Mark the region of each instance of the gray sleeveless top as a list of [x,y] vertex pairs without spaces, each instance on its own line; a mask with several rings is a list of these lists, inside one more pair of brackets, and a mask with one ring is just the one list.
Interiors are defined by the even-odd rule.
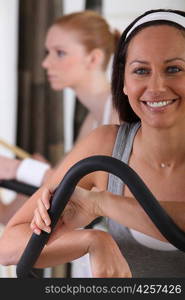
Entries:
[[[117,243],[120,249],[127,261],[130,267],[133,277],[141,278],[144,277],[185,277],[185,253],[181,251],[177,250],[168,251],[164,250],[156,250],[143,245],[137,242],[131,234],[129,229],[121,225],[110,219],[107,219],[108,230],[113,237]],[[131,124],[125,123],[120,126],[115,143],[112,156],[126,163],[129,163],[129,158],[131,154],[133,142],[137,131],[140,126],[140,123],[135,123]],[[109,173],[108,187],[108,191],[114,194],[122,195],[124,190],[124,183],[117,177]]]

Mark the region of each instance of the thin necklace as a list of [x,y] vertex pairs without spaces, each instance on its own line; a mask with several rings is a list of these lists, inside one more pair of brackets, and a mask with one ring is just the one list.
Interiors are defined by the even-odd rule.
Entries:
[[160,163],[160,167],[163,168],[170,167],[171,164],[169,163],[162,163],[164,162]]

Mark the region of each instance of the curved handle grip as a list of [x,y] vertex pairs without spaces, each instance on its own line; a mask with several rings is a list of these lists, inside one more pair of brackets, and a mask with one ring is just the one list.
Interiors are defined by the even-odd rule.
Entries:
[[[49,214],[51,218],[51,229],[53,230],[59,218],[75,188],[75,187],[81,178],[90,173],[96,171],[105,171],[113,174],[121,179],[128,187],[137,200],[154,223],[167,240],[180,250],[185,251],[185,233],[177,226],[160,205],[153,195],[142,180],[133,169],[121,161],[115,158],[106,156],[92,156],[80,161],[70,168],[57,188],[53,196],[51,207],[49,211]],[[50,234],[43,232],[38,236],[33,233],[29,241],[17,266],[17,277],[34,277],[33,272],[31,275],[30,270],[38,258],[44,246],[48,241]]]

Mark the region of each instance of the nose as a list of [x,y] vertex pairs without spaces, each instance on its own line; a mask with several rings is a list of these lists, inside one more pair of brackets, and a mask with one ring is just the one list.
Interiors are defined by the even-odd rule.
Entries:
[[49,69],[48,68],[50,64],[50,62],[49,55],[48,55],[43,59],[42,63],[42,67],[45,69]]
[[162,92],[166,91],[166,87],[165,80],[164,75],[158,72],[154,73],[152,73],[149,80],[148,85],[148,90],[151,92]]

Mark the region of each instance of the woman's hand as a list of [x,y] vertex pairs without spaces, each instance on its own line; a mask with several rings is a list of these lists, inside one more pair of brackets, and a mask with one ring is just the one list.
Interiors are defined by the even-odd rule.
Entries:
[[4,179],[5,180],[14,179],[16,178],[16,174],[18,167],[20,163],[20,161],[16,159],[10,158],[4,156],[0,156],[0,180]]
[[[54,230],[50,239],[49,243],[50,243],[59,237],[61,233],[72,229],[84,227],[90,223],[96,218],[100,216],[98,203],[102,193],[94,189],[90,191],[77,186],[67,205]],[[49,207],[50,209],[50,202],[52,195],[52,191],[46,188],[45,188],[42,194],[41,198],[38,199],[37,204],[37,208],[35,209],[34,216],[31,222],[31,228],[36,234],[40,234],[42,230],[50,234],[51,230],[50,226],[51,222],[48,212]]]
[[92,273],[93,277],[105,277],[109,278],[114,277],[121,277],[128,278],[132,277],[130,269],[128,264],[126,260],[121,253],[119,248],[116,243],[111,236],[111,235],[106,232],[100,230],[96,230],[92,229],[91,232],[91,240],[88,251],[89,250]]

